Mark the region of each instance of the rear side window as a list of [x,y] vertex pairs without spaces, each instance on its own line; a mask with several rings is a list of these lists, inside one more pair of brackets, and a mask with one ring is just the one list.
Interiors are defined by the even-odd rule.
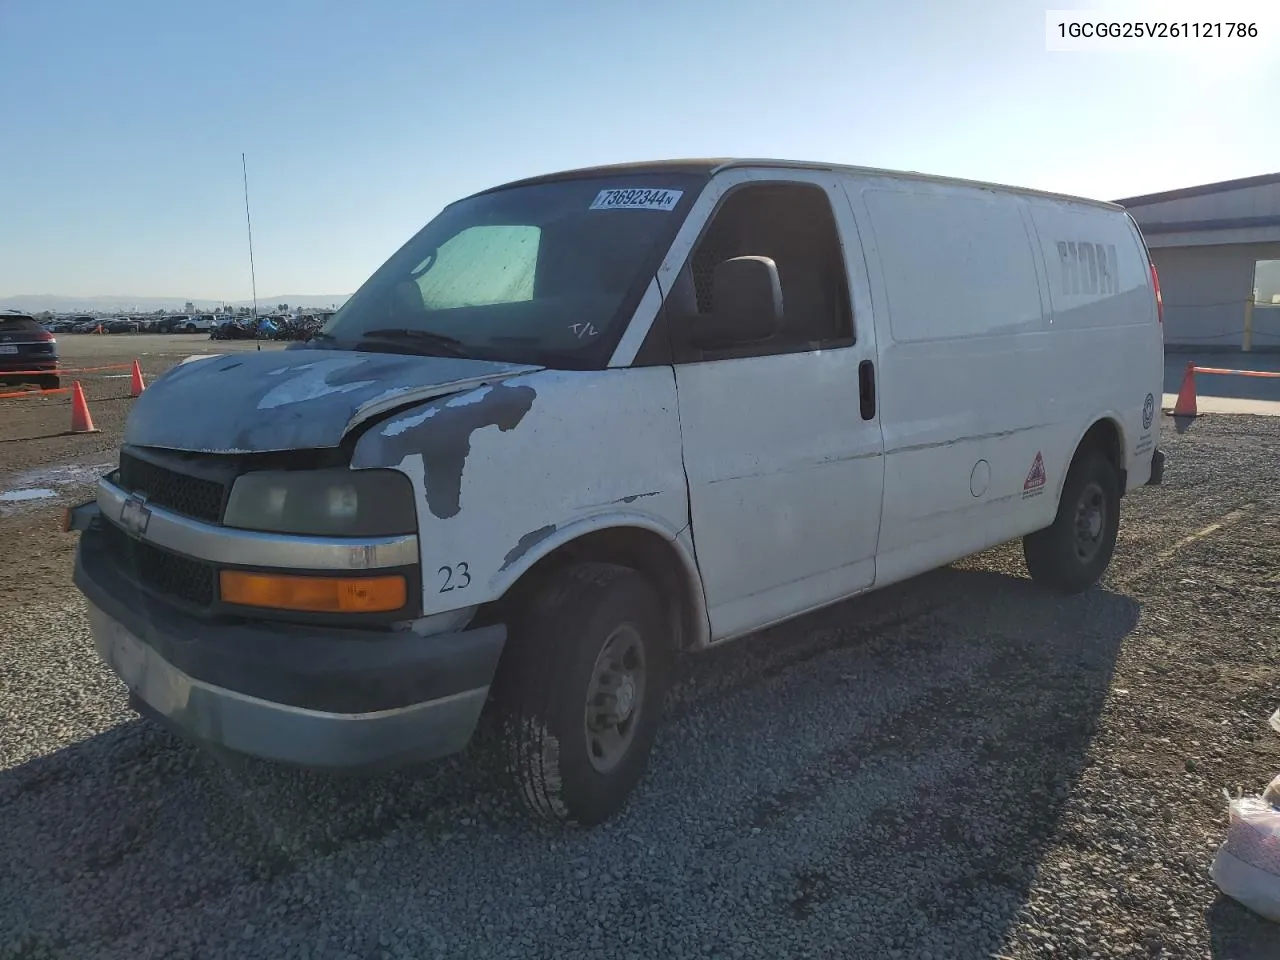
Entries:
[[0,333],[44,333],[45,329],[32,318],[23,316],[0,316]]
[[1043,310],[1033,249],[1016,197],[942,186],[933,186],[924,191],[867,189],[863,194],[871,217],[888,298],[893,339],[899,343],[942,340],[1018,333],[1042,329]]

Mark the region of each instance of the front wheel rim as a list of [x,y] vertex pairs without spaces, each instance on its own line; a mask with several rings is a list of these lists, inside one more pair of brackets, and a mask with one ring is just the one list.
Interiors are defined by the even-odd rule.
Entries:
[[1077,501],[1073,529],[1073,539],[1076,556],[1080,563],[1087,564],[1096,558],[1101,548],[1105,536],[1107,516],[1107,507],[1105,495],[1100,485],[1096,482],[1091,482],[1085,487]]
[[644,644],[638,629],[634,624],[626,623],[616,627],[603,644],[592,671],[584,713],[584,729],[588,756],[593,767],[600,773],[611,772],[628,754],[642,716],[647,676],[647,666]]

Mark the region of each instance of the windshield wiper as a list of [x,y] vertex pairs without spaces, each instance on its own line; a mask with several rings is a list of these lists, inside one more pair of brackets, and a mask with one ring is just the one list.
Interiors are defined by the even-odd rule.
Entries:
[[360,342],[372,341],[401,342],[408,342],[421,345],[428,348],[441,351],[447,355],[462,358],[472,358],[467,348],[461,341],[453,337],[435,332],[411,328],[387,328],[364,331],[359,338]]

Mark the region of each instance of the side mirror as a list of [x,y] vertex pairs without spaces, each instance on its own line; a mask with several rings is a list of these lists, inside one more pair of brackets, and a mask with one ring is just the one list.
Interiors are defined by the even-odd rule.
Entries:
[[783,318],[783,302],[780,281],[776,263],[770,258],[758,256],[741,256],[721,262],[714,268],[712,280],[712,313],[695,321],[691,335],[694,344],[703,349],[729,346],[765,340],[776,332]]

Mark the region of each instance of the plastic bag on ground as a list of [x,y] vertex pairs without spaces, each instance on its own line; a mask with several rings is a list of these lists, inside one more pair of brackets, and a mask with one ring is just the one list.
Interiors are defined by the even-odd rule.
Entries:
[[1226,839],[1219,849],[1210,870],[1210,876],[1224,893],[1266,918],[1280,923],[1280,775],[1274,779],[1264,795],[1234,798],[1229,801],[1230,823]]
[[1262,799],[1274,807],[1280,807],[1280,775],[1276,775],[1262,795]]

